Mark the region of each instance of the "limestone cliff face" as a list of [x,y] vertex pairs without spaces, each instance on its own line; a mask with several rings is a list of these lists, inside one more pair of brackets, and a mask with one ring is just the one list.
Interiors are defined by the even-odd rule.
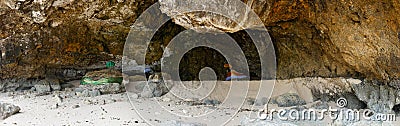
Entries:
[[[258,28],[260,23],[267,27],[275,44],[278,63],[278,78],[289,78],[311,76],[334,77],[338,76],[373,79],[385,81],[400,78],[400,4],[399,0],[381,1],[377,0],[331,1],[324,1],[320,0],[312,1],[304,0],[289,1],[243,0],[263,22],[254,22],[242,15],[236,15],[242,11],[247,12],[248,10],[237,10],[231,14],[241,20],[245,27],[240,27],[227,18],[220,15],[200,12],[186,13],[173,17],[173,24],[167,24],[161,34],[167,37],[154,38],[153,53],[162,50],[162,45],[168,44],[168,40],[172,39],[174,34],[184,30],[181,26],[188,28],[203,26],[210,30],[218,30],[229,32],[235,38],[242,38],[243,34],[239,31],[246,28]],[[2,53],[1,62],[1,78],[38,78],[67,69],[84,69],[98,62],[115,59],[117,55],[122,55],[123,46],[130,27],[133,23],[137,16],[156,1],[110,0],[86,0],[82,1],[66,0],[27,0],[23,1],[13,0],[1,0],[0,5],[0,48]],[[160,0],[161,11],[169,16],[179,13],[179,9],[187,8],[186,4],[179,4],[179,1],[165,0]],[[159,59],[161,54],[149,54],[149,62]],[[198,51],[198,54],[190,54],[191,56],[211,54],[207,51]],[[255,53],[248,53],[249,58],[256,58]],[[244,49],[254,47],[244,44]],[[246,43],[245,39],[237,43]],[[59,72],[61,77],[66,72]],[[212,6],[212,4],[204,4],[203,6]],[[227,8],[231,5],[228,1]],[[254,66],[258,66],[256,61]]]
[[136,18],[146,7],[151,5],[154,1],[94,0],[84,0],[82,1],[68,0],[0,0],[0,43],[1,41],[0,49],[2,53],[1,60],[1,69],[0,74],[1,78],[39,78],[47,76],[46,74],[61,76],[82,74],[79,71],[86,69],[91,65],[100,62],[114,59],[116,55],[122,55],[125,39],[129,31],[130,25],[134,22]]
[[[310,76],[317,76],[330,77],[341,76],[385,80],[400,78],[400,37],[400,2],[395,0],[382,2],[374,0],[362,1],[309,1],[305,0],[293,1],[275,1],[253,0],[244,0],[244,4],[250,6],[255,13],[260,17],[264,24],[268,29],[275,44],[278,58],[278,78],[288,78]],[[169,0],[163,0],[161,3],[161,8],[173,8],[171,9],[162,9],[166,14],[173,15],[174,22],[187,28],[198,27],[198,23],[209,29],[217,29],[228,32],[235,32],[242,29],[231,23],[226,23],[231,21],[215,15],[202,15],[198,12],[184,13],[179,11],[188,9],[187,4],[195,6],[204,3],[202,6],[215,6],[209,3],[225,2],[216,0],[211,2],[202,2],[189,0],[184,2]],[[256,28],[257,22],[244,18],[240,18],[239,22],[245,22],[244,28]],[[233,13],[225,16],[230,16],[235,18],[236,13],[246,13],[245,9],[236,11],[234,4],[227,4],[227,7],[221,7],[222,9],[229,8],[233,8]]]

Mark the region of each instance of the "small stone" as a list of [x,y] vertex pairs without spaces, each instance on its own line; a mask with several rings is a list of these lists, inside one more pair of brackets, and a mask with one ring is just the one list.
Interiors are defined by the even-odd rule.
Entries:
[[165,97],[167,98],[163,98],[162,101],[166,102],[170,102],[171,100],[172,99]]
[[56,101],[58,103],[62,103],[63,102],[63,98],[61,96],[57,95],[56,94],[53,98],[55,102]]
[[46,93],[51,91],[51,88],[49,82],[46,80],[42,80],[40,81],[35,85],[34,86],[37,92],[41,94]]
[[94,97],[99,96],[101,95],[99,90],[93,90],[88,92],[90,97]]
[[135,85],[135,90],[141,92],[141,97],[148,98],[156,97],[160,97],[163,95],[168,93],[171,86],[173,86],[169,83],[166,83],[162,80],[161,73],[157,73],[150,75],[149,80],[147,83],[145,82],[142,83],[142,82]]
[[56,109],[60,106],[59,105],[57,102],[55,105],[54,103],[51,107],[50,105],[50,109]]
[[113,103],[117,101],[118,100],[112,99],[108,99],[104,101],[107,103]]
[[61,85],[52,85],[50,86],[53,91],[60,91],[61,89]]
[[46,79],[49,83],[52,90],[55,91],[60,91],[61,90],[61,86],[59,80],[57,79]]
[[279,107],[288,107],[293,106],[304,105],[306,104],[305,100],[300,97],[299,95],[292,93],[285,93],[287,94],[283,94],[274,98],[275,103],[278,104]]
[[79,92],[79,93],[83,92],[84,89],[82,88],[75,88],[74,90],[75,92]]
[[89,105],[94,103],[90,100],[86,99],[83,101],[83,103]]
[[73,105],[72,108],[75,109],[81,107],[78,105]]
[[217,100],[215,100],[205,99],[203,102],[204,104],[209,105],[213,105],[213,106],[221,103]]
[[29,90],[32,91],[36,91],[36,89],[37,88],[33,87]]
[[86,89],[82,91],[81,96],[85,97],[89,97],[90,95],[89,96],[89,91],[90,90]]
[[105,105],[106,103],[106,101],[104,100],[102,100],[100,101],[99,102],[100,105]]

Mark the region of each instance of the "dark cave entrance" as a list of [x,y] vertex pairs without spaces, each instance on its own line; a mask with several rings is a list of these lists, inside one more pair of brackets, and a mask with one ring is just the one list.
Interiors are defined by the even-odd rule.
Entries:
[[[185,53],[182,59],[179,63],[179,72],[181,81],[199,80],[198,74],[201,69],[205,67],[210,67],[215,71],[218,80],[225,80],[226,75],[229,69],[223,67],[227,62],[225,58],[222,54],[215,50],[207,47],[196,47]],[[150,45],[146,53],[146,64],[150,65],[161,60],[164,50],[164,49],[175,36],[182,32],[186,30],[186,29],[176,24],[171,21],[168,21],[158,30],[151,40]],[[244,54],[248,64],[250,75],[250,80],[260,80],[261,76],[261,64],[259,55],[256,47],[252,41],[249,35],[244,31],[240,31],[235,33],[227,33],[240,47]],[[154,67],[158,68],[153,71],[161,72],[161,67]]]

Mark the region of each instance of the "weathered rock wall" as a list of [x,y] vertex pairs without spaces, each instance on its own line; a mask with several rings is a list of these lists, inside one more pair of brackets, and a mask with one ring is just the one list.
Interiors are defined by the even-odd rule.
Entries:
[[[400,2],[396,0],[384,1],[373,0],[337,1],[304,0],[292,1],[272,1],[256,0],[243,2],[251,7],[260,18],[269,31],[276,48],[278,63],[278,79],[310,76],[333,77],[339,76],[380,80],[384,82],[400,77]],[[0,4],[0,48],[2,53],[1,62],[1,78],[41,78],[56,71],[79,71],[99,62],[113,59],[122,54],[124,42],[130,26],[141,12],[156,1],[104,0],[86,0],[82,1],[66,0],[50,0],[32,1],[2,0]],[[218,28],[215,23],[201,22],[206,26],[229,32],[239,31],[233,26],[226,26],[226,30],[223,25],[233,25],[223,21],[229,21],[215,15],[209,16],[195,13],[186,15],[191,20],[201,21],[201,19],[214,18],[218,19]],[[179,25],[189,28],[193,25],[177,21],[178,17],[173,17],[176,24],[170,24],[163,31],[167,32],[184,30]],[[161,44],[165,45],[173,36],[168,35],[155,40],[153,53],[161,50]],[[161,0],[162,7],[167,8],[171,5],[179,5],[170,0]],[[158,59],[161,54],[151,54],[148,62]],[[255,25],[249,20],[245,28],[251,28]],[[175,9],[161,9],[167,14],[171,11],[180,11]],[[232,34],[233,38],[243,36],[241,32]],[[191,56],[208,54],[209,52],[200,53]],[[61,77],[67,72],[59,72]],[[248,54],[253,57],[258,54]]]
[[70,75],[81,75],[85,69],[92,69],[91,65],[104,61],[116,59],[116,55],[122,55],[124,43],[130,27],[140,13],[154,2],[154,1],[87,0],[80,1],[68,0],[28,0],[24,1],[18,0],[2,0],[0,3],[0,43],[1,41],[0,49],[2,53],[1,60],[1,69],[0,74],[1,78],[40,78],[56,74],[61,77],[66,77]]
[[[389,1],[378,1],[374,0],[360,1],[322,1],[318,0],[314,1],[303,0],[295,1],[281,1],[245,0],[244,3],[252,8],[261,19],[266,27],[268,28],[276,48],[278,60],[278,78],[288,78],[310,76],[317,76],[330,77],[341,76],[374,79],[385,81],[400,77],[400,54],[399,50],[400,34],[400,2],[395,0]],[[184,2],[168,0],[164,0],[160,3],[162,8],[173,8],[171,9],[161,9],[165,13],[171,15],[176,23],[187,28],[199,27],[198,23],[209,29],[217,29],[229,32],[235,32],[241,29],[227,22],[231,22],[215,15],[203,15],[198,12],[186,13],[179,12],[188,8],[185,3],[190,3],[194,6],[205,4],[202,6],[214,6],[208,3],[218,3],[217,0],[212,2],[196,1],[189,0]],[[239,18],[239,22],[245,22],[244,28],[252,28],[252,26],[257,26],[257,22],[249,19]],[[236,8],[229,6],[221,8]],[[246,12],[241,10],[232,12]],[[236,15],[233,13],[226,16]]]

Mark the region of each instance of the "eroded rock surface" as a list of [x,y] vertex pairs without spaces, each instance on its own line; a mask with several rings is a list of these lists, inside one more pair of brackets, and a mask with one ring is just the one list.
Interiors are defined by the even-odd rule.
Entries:
[[[383,81],[400,77],[400,69],[399,65],[400,61],[399,38],[398,38],[400,22],[400,5],[399,1],[377,1],[373,0],[365,1],[279,1],[245,0],[243,4],[249,5],[260,18],[269,31],[277,49],[278,65],[278,78],[289,78],[303,76],[320,76],[329,77],[338,76],[365,77],[369,79],[377,79]],[[187,28],[194,28],[201,27],[211,29],[222,29],[223,31],[234,32],[241,30],[233,28],[237,25],[227,18],[237,19],[236,14],[242,14],[237,5],[226,2],[216,0],[207,2],[161,0],[161,11],[172,17],[175,23]],[[199,14],[199,12],[187,12],[188,8],[204,10],[210,8],[226,9],[230,10],[225,16],[214,14]],[[249,28],[256,23],[254,19],[248,19],[243,27]],[[226,6],[218,7],[219,3]]]
[[[399,12],[400,4],[397,0],[387,1],[378,1],[374,0],[362,1],[274,1],[249,0],[243,2],[252,9],[269,31],[276,48],[276,52],[278,59],[278,78],[289,78],[309,76],[335,77],[340,76],[374,79],[387,82],[391,79],[399,78],[400,73],[399,30]],[[62,77],[69,78],[69,75],[84,75],[85,70],[92,64],[117,58],[114,55],[121,55],[126,36],[138,15],[156,1],[108,1],[104,0],[96,1],[52,0],[30,2],[26,1],[8,0],[0,2],[1,30],[0,36],[1,46],[1,78],[33,78],[42,77],[46,74],[57,74]],[[196,12],[178,14],[180,8],[184,10],[190,8],[184,4],[179,4],[179,1],[161,0],[160,5],[162,12],[172,17],[174,22],[178,25],[167,24],[159,35],[166,33],[175,34],[182,30],[178,24],[188,28],[203,26],[207,29],[214,29],[231,32],[235,32],[245,28],[255,28],[259,23],[250,18],[248,19],[241,13],[250,11],[242,8],[235,11],[229,11],[229,17],[222,17],[221,15]],[[167,35],[163,37],[156,37],[149,53],[156,53],[163,50],[158,48],[164,47],[174,36]],[[216,1],[216,4],[202,4],[206,8],[214,8],[225,10],[235,10],[235,3]],[[149,62],[159,60],[160,56],[149,54]],[[235,24],[229,18],[238,17],[242,22]],[[184,3],[191,2],[198,6],[202,2],[190,1],[183,1]],[[141,47],[133,52],[142,54]],[[209,54],[210,50],[206,51],[197,55]],[[258,58],[251,55],[249,61]],[[185,66],[197,63],[190,61]],[[257,67],[259,63],[256,62],[251,64]],[[244,43],[252,43],[244,38]],[[241,33],[232,36],[242,37]],[[245,27],[236,27],[241,23]],[[220,9],[217,3],[223,4]],[[189,72],[196,73],[196,69]],[[244,48],[250,45],[244,44]],[[260,76],[256,74],[252,76]]]
[[366,103],[368,107],[369,108],[375,112],[380,113],[393,113],[393,107],[396,105],[400,104],[400,92],[397,90],[389,86],[385,85],[377,85],[367,81],[367,82],[361,84],[357,84],[352,86],[358,98]]
[[153,1],[130,1],[86,0],[82,1],[70,0],[23,1],[19,0],[5,0],[0,2],[0,28],[1,72],[0,70],[1,78],[43,78],[47,74],[52,75],[56,74],[59,78],[76,79],[85,74],[86,70],[97,69],[90,66],[101,61],[108,61],[116,58],[115,55],[122,55],[123,46],[131,24],[135,21],[135,18],[148,6],[155,2]]

